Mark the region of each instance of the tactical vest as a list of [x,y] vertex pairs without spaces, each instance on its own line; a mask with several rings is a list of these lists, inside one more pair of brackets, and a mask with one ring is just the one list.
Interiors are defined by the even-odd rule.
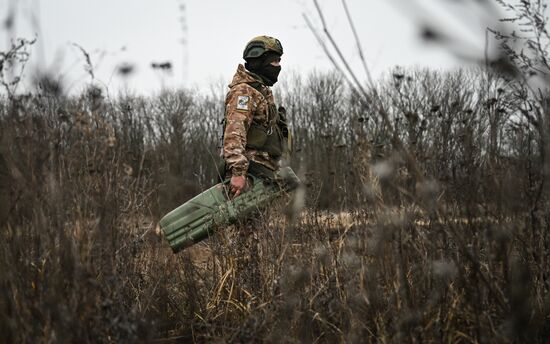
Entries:
[[[276,159],[280,158],[285,153],[289,154],[291,149],[291,136],[286,119],[284,108],[280,107],[278,110],[274,104],[270,104],[268,110],[268,119],[265,125],[263,124],[252,122],[247,134],[247,148],[268,152],[267,153],[272,157]],[[261,84],[257,82],[247,83],[259,92],[265,97],[261,90]]]
[[[246,148],[267,152],[272,158],[277,159],[281,157],[285,153],[290,154],[292,147],[292,136],[289,130],[285,115],[287,111],[281,106],[278,110],[274,104],[270,104],[268,110],[268,119],[265,125],[253,121],[250,126],[247,133],[247,141]],[[257,82],[251,82],[246,84],[248,84],[259,92],[267,100],[261,89],[261,83]],[[225,124],[224,129],[225,132]]]

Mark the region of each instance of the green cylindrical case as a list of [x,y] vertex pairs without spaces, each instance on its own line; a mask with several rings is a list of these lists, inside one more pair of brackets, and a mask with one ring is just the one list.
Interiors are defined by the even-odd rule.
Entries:
[[276,172],[274,180],[267,180],[249,174],[252,180],[251,185],[246,192],[233,199],[229,198],[227,187],[229,180],[220,183],[203,192],[172,211],[163,217],[160,222],[160,227],[172,250],[176,253],[205,239],[214,232],[216,228],[226,226],[239,220],[244,220],[257,210],[263,208],[282,194],[293,190],[299,185],[300,181],[291,168],[285,167]]

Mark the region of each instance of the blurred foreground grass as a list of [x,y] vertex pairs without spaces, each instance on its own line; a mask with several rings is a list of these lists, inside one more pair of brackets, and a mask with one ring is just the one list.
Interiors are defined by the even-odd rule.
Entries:
[[0,104],[1,151],[0,156],[0,342],[145,342],[162,341],[237,342],[546,342],[549,335],[549,210],[546,177],[548,172],[543,133],[521,111],[549,113],[547,108],[524,109],[526,99],[499,77],[481,70],[464,70],[446,74],[415,70],[395,70],[378,85],[378,92],[397,133],[425,177],[418,181],[408,161],[394,147],[395,138],[379,120],[376,109],[352,92],[333,74],[318,74],[292,80],[278,90],[278,99],[287,109],[296,136],[295,151],[291,164],[305,182],[295,207],[275,209],[255,223],[232,227],[175,257],[155,232],[156,222],[165,213],[216,182],[214,166],[219,125],[223,110],[223,95],[202,95],[184,91],[167,92],[148,98],[122,95],[112,100],[93,87],[77,96],[66,96],[43,89],[38,93],[3,98]]

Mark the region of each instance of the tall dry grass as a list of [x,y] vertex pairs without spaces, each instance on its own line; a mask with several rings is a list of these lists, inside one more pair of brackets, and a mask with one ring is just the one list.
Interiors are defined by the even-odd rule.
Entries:
[[[151,98],[125,95],[110,99],[93,87],[77,97],[54,93],[52,86],[34,94],[5,96],[0,103],[1,154],[0,165],[1,214],[0,221],[0,331],[4,342],[96,342],[211,341],[252,342],[546,342],[549,335],[549,219],[545,161],[540,128],[525,119],[524,111],[549,113],[547,108],[525,108],[526,96],[499,77],[484,70],[464,70],[450,73],[395,69],[377,85],[377,92],[396,131],[392,132],[378,119],[377,110],[356,94],[336,74],[317,74],[291,80],[277,89],[278,100],[286,107],[296,136],[295,151],[291,163],[305,181],[298,198],[260,215],[257,219],[223,230],[208,240],[176,256],[154,232],[157,220],[165,213],[216,182],[215,164],[219,124],[223,110],[223,94],[201,95],[186,91],[165,92]],[[413,156],[425,178],[417,181],[405,156],[394,148],[395,132]]]

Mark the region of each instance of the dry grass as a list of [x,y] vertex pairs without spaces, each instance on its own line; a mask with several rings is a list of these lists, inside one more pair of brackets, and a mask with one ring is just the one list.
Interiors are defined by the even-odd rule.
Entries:
[[391,76],[379,87],[390,116],[426,178],[419,181],[409,171],[408,161],[392,148],[392,137],[368,106],[347,89],[335,75],[319,75],[288,85],[288,91],[279,95],[289,112],[296,134],[297,151],[291,162],[306,183],[294,202],[259,215],[257,219],[226,229],[204,242],[174,256],[158,235],[155,222],[165,213],[216,181],[211,152],[215,152],[221,97],[168,92],[153,98],[122,97],[113,101],[91,92],[72,98],[44,93],[3,99],[0,105],[1,151],[0,158],[0,331],[5,342],[389,342],[544,342],[548,341],[550,241],[548,200],[540,132],[529,123],[518,121],[515,93],[501,87],[499,79],[465,71],[444,75],[428,72],[413,71]]

